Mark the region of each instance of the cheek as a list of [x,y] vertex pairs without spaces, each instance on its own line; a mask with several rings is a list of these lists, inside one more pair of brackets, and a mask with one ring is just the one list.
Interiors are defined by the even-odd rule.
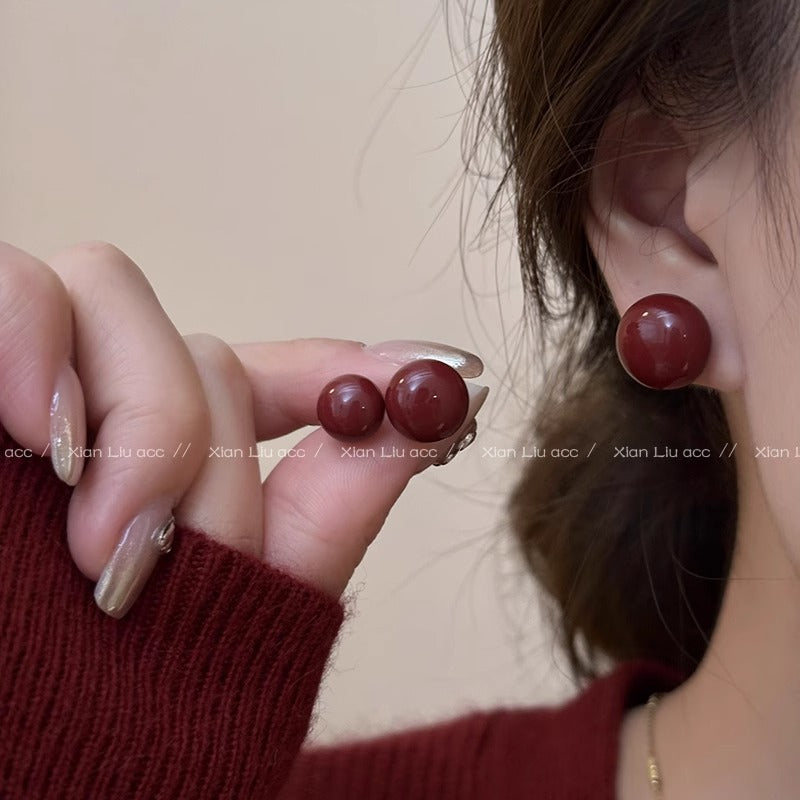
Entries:
[[[796,266],[791,255],[792,239],[790,230],[768,230],[760,219],[757,193],[753,190],[743,195],[730,207],[720,252],[726,255],[719,265],[725,271],[735,312],[743,367],[742,400],[752,441],[747,443],[747,431],[731,431],[743,451],[739,457],[751,458],[761,482],[769,510],[795,563],[800,563],[800,412],[800,277],[795,274]],[[776,235],[785,246],[785,257],[774,244]]]

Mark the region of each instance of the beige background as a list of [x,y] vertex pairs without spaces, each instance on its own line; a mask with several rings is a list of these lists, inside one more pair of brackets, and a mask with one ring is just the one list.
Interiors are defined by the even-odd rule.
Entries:
[[[111,240],[140,263],[181,332],[207,330],[232,341],[328,335],[376,342],[387,338],[424,338],[459,344],[483,355],[492,396],[481,414],[479,441],[447,468],[415,478],[352,581],[357,613],[341,635],[320,699],[313,737],[319,742],[431,721],[486,705],[551,702],[570,689],[527,578],[511,551],[501,508],[520,461],[485,455],[483,447],[511,445],[527,410],[520,325],[521,297],[516,265],[504,249],[469,253],[464,276],[457,256],[461,195],[455,190],[461,173],[460,116],[464,107],[463,36],[450,41],[436,0],[316,0],[307,3],[71,0],[66,3],[5,0],[0,8],[0,237],[44,257],[65,244],[88,238]],[[451,29],[461,31],[463,21],[454,16]]]

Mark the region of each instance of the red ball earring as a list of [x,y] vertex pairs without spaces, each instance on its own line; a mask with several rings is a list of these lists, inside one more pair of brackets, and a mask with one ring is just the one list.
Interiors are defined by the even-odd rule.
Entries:
[[443,362],[433,359],[419,359],[402,366],[391,379],[385,394],[386,412],[392,425],[402,434],[414,440],[427,443],[440,441],[456,433],[465,421],[469,406],[469,393],[463,379],[454,368]]
[[694,304],[682,297],[672,294],[660,293],[647,296],[634,303],[621,317],[616,334],[616,348],[619,359],[628,374],[639,383],[652,389],[675,389],[689,385],[701,374],[706,365],[711,345],[711,332],[705,316]]
[[384,400],[378,388],[365,377],[355,374],[346,374],[334,378],[322,389],[317,402],[317,415],[321,425],[331,436],[345,441],[368,436],[375,432],[380,426],[384,415]]

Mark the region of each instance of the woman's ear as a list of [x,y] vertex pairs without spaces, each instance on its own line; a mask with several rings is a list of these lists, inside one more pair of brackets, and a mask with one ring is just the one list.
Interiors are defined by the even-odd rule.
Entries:
[[[693,303],[705,314],[712,332],[712,345],[707,366],[695,383],[730,392],[742,385],[742,366],[733,310],[724,272],[716,258],[712,244],[704,239],[703,231],[691,230],[685,216],[688,192],[692,194],[692,207],[708,218],[712,210],[703,208],[704,173],[695,162],[699,150],[674,122],[654,113],[634,97],[625,101],[607,120],[599,140],[590,177],[585,224],[588,239],[620,315],[636,301],[647,295],[664,292],[680,295]],[[708,192],[710,204],[719,193]],[[694,176],[688,186],[686,176]]]

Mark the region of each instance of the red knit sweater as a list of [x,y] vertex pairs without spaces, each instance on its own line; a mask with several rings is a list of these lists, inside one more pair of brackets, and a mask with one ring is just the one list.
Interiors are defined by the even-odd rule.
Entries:
[[[342,604],[282,573],[191,530],[178,529],[174,551],[160,563],[148,587],[127,617],[118,621],[99,613],[92,600],[92,586],[72,564],[65,541],[65,521],[70,489],[58,481],[43,458],[0,457],[0,796],[1,800],[156,798],[323,800],[534,800],[613,800],[619,725],[625,707],[644,701],[650,691],[672,688],[681,678],[655,663],[627,662],[561,707],[482,710],[432,725],[355,742],[301,749],[322,675],[345,612]],[[1,433],[2,452],[15,443]]]

